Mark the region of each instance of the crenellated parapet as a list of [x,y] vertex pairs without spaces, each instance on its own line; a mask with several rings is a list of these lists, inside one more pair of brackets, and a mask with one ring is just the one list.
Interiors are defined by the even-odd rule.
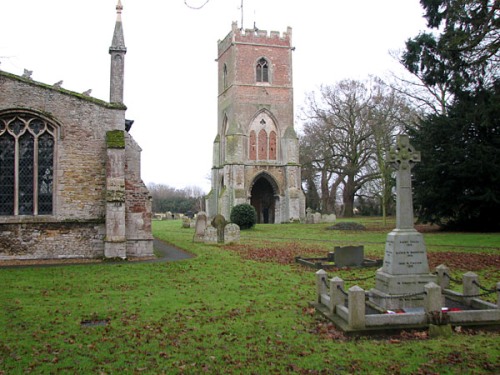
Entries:
[[244,44],[254,44],[259,45],[263,44],[291,48],[292,42],[292,28],[288,26],[286,31],[282,33],[275,31],[270,31],[251,28],[253,29],[242,29],[238,28],[237,22],[233,22],[231,31],[223,40],[218,42],[218,57],[233,44],[241,43]]

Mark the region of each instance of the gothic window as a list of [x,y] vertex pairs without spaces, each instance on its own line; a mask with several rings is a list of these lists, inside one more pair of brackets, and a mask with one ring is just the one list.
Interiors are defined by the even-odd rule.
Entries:
[[254,118],[249,126],[248,151],[248,160],[253,161],[277,161],[278,157],[279,138],[277,128],[275,122],[266,111],[263,111]]
[[46,121],[27,115],[5,115],[0,118],[0,215],[37,215],[52,214],[53,202],[54,147],[55,143],[54,139],[56,131],[55,127]]
[[228,75],[227,66],[228,65],[224,64],[223,69],[223,89],[225,90],[228,86],[228,81],[227,83]]
[[265,58],[261,58],[257,63],[256,68],[256,81],[259,82],[269,82],[269,69],[267,60]]
[[253,129],[250,133],[250,148],[249,159],[252,160],[256,160],[257,148],[256,141],[256,134],[254,130]]
[[266,160],[267,158],[267,147],[268,139],[267,132],[263,129],[262,128],[259,132],[258,137],[258,159],[261,160]]
[[271,131],[270,133],[269,140],[269,159],[272,160],[276,160],[276,141],[277,143],[276,133],[275,131]]
[[220,165],[221,165],[225,164],[226,160],[226,135],[228,123],[228,118],[226,114],[225,114],[223,119],[220,137],[220,155],[219,157],[220,161]]

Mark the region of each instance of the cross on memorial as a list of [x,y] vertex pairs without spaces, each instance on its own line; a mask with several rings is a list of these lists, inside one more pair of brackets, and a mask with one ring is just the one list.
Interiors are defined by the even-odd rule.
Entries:
[[391,148],[386,158],[387,162],[396,169],[396,229],[414,229],[414,218],[411,179],[411,170],[415,163],[421,161],[420,152],[415,150],[409,143],[409,137],[406,135],[397,135],[396,145]]

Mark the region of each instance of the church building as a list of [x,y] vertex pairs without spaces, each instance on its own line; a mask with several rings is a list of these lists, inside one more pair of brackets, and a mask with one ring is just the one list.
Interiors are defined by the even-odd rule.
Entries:
[[211,190],[207,198],[207,214],[212,217],[219,213],[229,220],[231,210],[236,204],[249,203],[257,210],[257,223],[282,223],[299,220],[305,218],[305,198],[301,186],[301,171],[299,163],[299,151],[298,138],[294,129],[292,66],[292,31],[290,27],[283,34],[254,29],[240,30],[234,21],[231,31],[224,40],[218,42],[218,126],[213,148],[213,165],[211,179]]
[[125,45],[121,18],[122,6],[118,0],[115,28],[109,52],[111,56],[110,101],[106,102],[92,97],[87,93],[78,93],[62,88],[61,83],[47,84],[34,81],[28,71],[22,76],[0,71],[0,260],[116,257],[123,258],[153,255],[153,239],[151,229],[151,197],[140,176],[140,159],[141,149],[129,133],[133,121],[126,119],[126,107],[123,102]]

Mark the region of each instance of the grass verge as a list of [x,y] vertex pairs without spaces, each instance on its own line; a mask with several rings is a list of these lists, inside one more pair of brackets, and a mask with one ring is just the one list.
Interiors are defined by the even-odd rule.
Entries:
[[[255,229],[243,232],[239,246],[221,246],[192,243],[193,229],[182,229],[179,221],[154,222],[154,235],[192,253],[197,257],[177,262],[141,264],[137,263],[103,264],[0,269],[2,292],[0,299],[0,374],[48,373],[147,374],[287,374],[491,374],[500,372],[499,334],[495,332],[460,329],[450,338],[430,339],[425,332],[407,332],[377,337],[348,338],[309,309],[308,302],[314,299],[314,271],[295,264],[292,257],[297,253],[323,254],[335,245],[361,243],[370,255],[382,257],[387,228],[377,221],[365,220],[368,231],[352,233],[325,230],[325,225],[258,225]],[[485,260],[478,271],[487,287],[500,279],[499,265],[494,262],[498,258],[499,234],[448,234],[430,232],[425,234],[430,257],[445,254],[444,259],[462,258],[452,270],[455,277],[468,270],[467,254],[476,254]],[[338,269],[339,276],[346,279],[368,276],[376,271],[372,269]],[[368,279],[358,284],[365,289],[371,288],[373,280]],[[471,242],[478,247],[463,247]],[[87,325],[81,321],[97,323]]]

